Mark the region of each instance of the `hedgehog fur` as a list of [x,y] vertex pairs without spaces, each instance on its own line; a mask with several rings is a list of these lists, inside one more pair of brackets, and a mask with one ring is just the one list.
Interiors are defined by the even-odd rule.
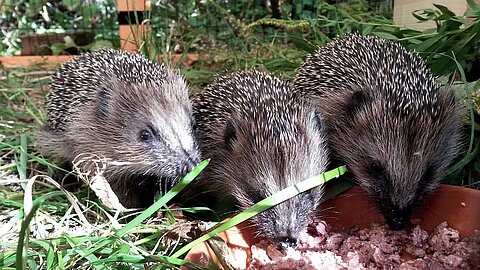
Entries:
[[[217,195],[230,195],[238,204],[241,209],[247,208],[259,201],[287,187],[325,171],[328,161],[328,154],[321,117],[312,107],[292,98],[292,90],[289,84],[268,74],[255,71],[239,72],[217,78],[201,92],[192,97],[193,114],[196,122],[195,127],[202,152],[206,158],[211,158],[211,163],[202,173],[200,183],[207,185]],[[294,244],[301,230],[306,228],[307,219],[317,206],[322,195],[322,186],[300,194],[257,215],[253,220],[260,235],[268,237],[284,244]]]
[[345,163],[360,185],[372,195],[390,227],[394,229],[401,229],[408,221],[413,211],[437,186],[439,181],[444,175],[447,167],[458,153],[460,146],[461,111],[452,89],[440,89],[422,58],[395,43],[374,37],[367,37],[355,34],[336,39],[309,56],[296,75],[293,82],[296,92],[314,104],[324,117],[326,130],[334,158]]
[[64,165],[70,164],[80,154],[93,154],[106,159],[107,164],[104,175],[123,205],[127,207],[145,207],[153,202],[155,190],[166,189],[195,166],[200,161],[200,153],[193,132],[191,105],[188,96],[188,88],[183,78],[178,71],[156,64],[139,54],[111,49],[105,49],[97,52],[84,54],[64,64],[52,78],[51,91],[47,97],[47,123],[37,132],[37,138],[43,154],[53,159],[56,163]]

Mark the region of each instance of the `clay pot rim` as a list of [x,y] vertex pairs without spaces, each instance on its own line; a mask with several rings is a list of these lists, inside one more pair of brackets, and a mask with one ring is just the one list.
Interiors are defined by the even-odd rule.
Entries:
[[[449,226],[458,230],[462,238],[473,234],[475,230],[480,230],[480,190],[473,189],[451,185],[441,184],[436,191],[426,200],[424,204],[413,216],[413,218],[420,218],[420,226],[424,229],[430,232],[439,224],[445,220],[448,222]],[[362,222],[362,225],[367,224],[369,228],[374,223],[382,223],[383,218],[375,208],[369,211],[374,219],[367,218],[364,211],[358,211],[358,208],[362,208],[361,202],[364,201],[364,205],[374,205],[369,195],[359,187],[355,186],[342,193],[337,196],[326,201],[320,205],[320,210],[322,207],[328,207],[332,205],[339,205],[343,200],[348,204],[342,204],[340,208],[347,209],[351,209]],[[259,240],[248,236],[251,232],[251,228],[248,224],[244,222],[218,235],[227,243],[230,249],[234,248],[246,251],[246,264],[250,257],[250,246]],[[202,243],[190,251],[184,259],[199,264],[210,256],[216,265],[219,265],[218,260],[213,254],[206,244]],[[336,230],[343,230],[347,229],[345,220],[337,219],[340,226],[331,226]],[[456,217],[457,214],[464,215],[470,218],[464,218]],[[446,214],[439,214],[434,208],[437,208]],[[458,208],[458,211],[452,211],[452,208]],[[361,229],[367,226],[360,226]]]

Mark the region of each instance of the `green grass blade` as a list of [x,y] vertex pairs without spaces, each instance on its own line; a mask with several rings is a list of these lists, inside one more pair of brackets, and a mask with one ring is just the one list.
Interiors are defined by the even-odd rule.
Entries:
[[71,248],[79,255],[83,258],[87,259],[95,268],[96,269],[100,270],[104,270],[108,269],[103,265],[99,265],[93,264],[98,261],[99,261],[99,258],[93,254],[86,254],[87,252],[83,250],[79,244],[82,242],[66,234],[64,234],[64,236]]
[[[447,169],[445,173],[445,177],[450,175],[457,171],[461,171],[465,166],[477,156],[480,150],[480,144],[477,144],[474,148],[475,134],[475,122],[473,108],[471,104],[469,104],[468,108],[471,126],[470,133],[470,137],[469,146],[464,158],[452,165]],[[465,94],[468,94],[468,86],[464,70],[459,62],[456,58],[455,54],[452,51],[452,57],[457,67],[457,69],[461,76],[461,78],[464,84],[464,90]]]
[[108,245],[112,245],[115,240],[115,238],[119,238],[125,235],[126,233],[152,215],[162,207],[168,203],[171,199],[188,185],[192,181],[193,181],[208,164],[210,161],[209,159],[201,162],[190,172],[178,183],[169,191],[156,202],[152,205],[146,209],[139,215],[120,229],[114,233],[114,238],[106,238],[101,240],[95,244],[93,248],[89,250],[86,254],[87,255],[94,253]]
[[94,264],[102,264],[107,263],[118,262],[136,264],[143,264],[151,262],[158,263],[167,263],[173,265],[186,266],[192,269],[204,269],[188,261],[176,258],[165,256],[155,255],[149,256],[127,255],[114,255],[116,256],[111,256],[107,258],[96,261]]
[[209,239],[221,232],[226,230],[248,219],[269,208],[293,197],[300,193],[308,190],[325,183],[330,180],[338,177],[346,172],[346,166],[342,166],[335,169],[313,177],[286,188],[259,202],[223,223],[222,223],[206,234],[191,242],[180,249],[171,256],[173,258],[177,258],[187,252],[192,248],[200,243]]
[[52,270],[54,269],[55,259],[55,249],[52,242],[51,242],[48,248],[47,253],[46,261],[47,265],[47,270]]
[[20,139],[21,144],[20,145],[19,151],[20,156],[19,161],[16,162],[17,166],[17,170],[20,178],[22,180],[27,178],[26,172],[27,166],[28,157],[27,150],[28,144],[27,137],[25,134],[21,134]]
[[127,233],[131,229],[136,226],[155,213],[162,207],[166,205],[173,197],[181,191],[193,181],[208,164],[211,160],[205,160],[201,162],[190,172],[177,184],[156,202],[145,210],[141,214],[136,217],[115,233],[115,237],[120,237]]
[[28,214],[24,219],[22,223],[19,235],[19,239],[17,247],[16,260],[16,270],[22,270],[26,269],[26,261],[27,256],[26,251],[27,248],[29,235],[28,234],[29,225],[39,207],[48,199],[52,197],[62,196],[63,192],[59,191],[55,191],[44,195],[34,200],[32,208]]

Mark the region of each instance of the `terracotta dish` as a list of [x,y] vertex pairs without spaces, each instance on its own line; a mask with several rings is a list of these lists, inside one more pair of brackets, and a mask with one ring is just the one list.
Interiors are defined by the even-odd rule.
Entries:
[[[480,230],[480,191],[461,187],[446,185],[441,185],[433,195],[429,197],[422,207],[413,215],[411,227],[418,224],[423,229],[430,233],[442,221],[447,221],[449,226],[459,231],[461,237],[471,236],[475,230]],[[383,218],[374,206],[373,202],[367,193],[358,187],[353,187],[344,193],[321,204],[317,216],[324,220],[336,231],[348,229],[357,225],[360,229],[370,227],[372,223],[384,223]],[[218,235],[227,242],[228,250],[234,259],[234,267],[245,268],[248,264],[251,256],[249,247],[260,240],[253,238],[252,230],[246,222]],[[202,243],[190,251],[186,256],[186,260],[207,267],[212,264],[221,267],[216,255],[206,243]]]

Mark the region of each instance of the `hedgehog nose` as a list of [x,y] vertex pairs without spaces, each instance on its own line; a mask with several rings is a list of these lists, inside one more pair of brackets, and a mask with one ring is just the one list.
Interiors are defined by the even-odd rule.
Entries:
[[389,227],[393,230],[403,230],[407,224],[408,218],[400,216],[396,216],[386,220]]
[[182,176],[184,176],[190,172],[200,161],[200,159],[196,157],[188,157],[188,158],[183,167],[181,172]]
[[293,247],[296,245],[297,239],[295,239],[291,237],[282,237],[276,239],[278,243],[277,246],[277,250],[281,251],[285,251],[289,248],[287,247]]

